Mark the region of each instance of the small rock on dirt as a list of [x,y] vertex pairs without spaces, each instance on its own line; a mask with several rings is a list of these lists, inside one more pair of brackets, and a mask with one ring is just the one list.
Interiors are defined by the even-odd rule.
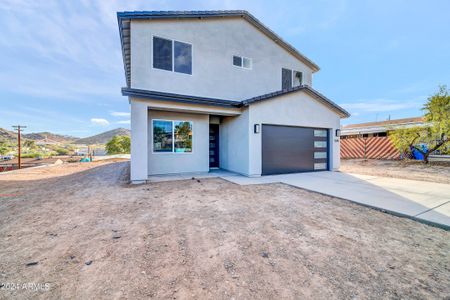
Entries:
[[265,251],[262,251],[261,254],[262,257],[265,258],[269,258],[269,253]]
[[91,260],[87,261],[84,263],[87,265],[91,265],[93,261]]
[[40,262],[34,261],[32,262],[30,262],[26,264],[27,268],[29,266],[33,266],[38,264]]

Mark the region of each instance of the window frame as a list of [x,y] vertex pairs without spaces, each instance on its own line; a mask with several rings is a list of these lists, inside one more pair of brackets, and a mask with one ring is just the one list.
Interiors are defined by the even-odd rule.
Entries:
[[[151,66],[152,70],[157,70],[161,71],[172,72],[178,74],[188,75],[193,76],[194,72],[194,48],[192,43],[184,41],[174,39],[159,35],[153,35],[152,33],[151,38]],[[153,62],[154,58],[153,45],[154,41],[154,37],[171,41],[172,45],[171,49],[172,59],[172,70],[168,70],[157,68],[155,68]],[[187,44],[191,46],[191,74],[187,73],[179,72],[175,71],[175,41],[182,43]]]
[[[304,72],[302,71],[295,70],[289,67],[282,67],[282,69],[285,69],[290,71],[291,75],[291,88],[293,88],[304,85]],[[294,84],[296,79],[295,74],[297,72],[302,74],[302,83],[301,81],[299,85],[296,85]]]
[[[187,155],[195,153],[194,152],[194,122],[191,120],[166,119],[160,119],[156,118],[154,119],[150,119],[152,120],[151,125],[151,140],[152,154],[163,155],[170,155],[177,154],[175,155],[183,154]],[[154,150],[154,121],[159,121],[172,122],[172,151],[168,152],[161,151],[159,152]],[[189,152],[176,152],[175,149],[175,122],[187,122],[191,123],[192,127],[192,144],[191,151]]]
[[[292,85],[293,89],[295,87],[302,86],[303,84],[304,76],[303,78],[304,74],[302,71],[298,71],[293,69],[291,70],[292,72]],[[299,85],[294,85],[294,81],[296,80],[295,73],[300,73],[302,74],[301,78],[302,76],[302,83],[301,81]]]
[[[232,66],[240,69],[251,70],[252,70],[253,66],[253,59],[248,57],[237,55],[232,55]],[[238,66],[234,64],[234,57],[238,57],[241,58],[241,66]],[[244,66],[244,59],[248,59],[250,62],[250,66],[249,68],[245,67]]]

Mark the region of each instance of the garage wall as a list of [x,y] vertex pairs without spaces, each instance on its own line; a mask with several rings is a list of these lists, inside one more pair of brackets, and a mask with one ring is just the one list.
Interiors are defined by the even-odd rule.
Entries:
[[220,125],[219,132],[220,139],[219,152],[220,168],[246,175],[249,175],[249,111],[248,108],[243,111],[241,115],[236,117],[224,117]]
[[330,165],[333,170],[338,169],[340,164],[339,151],[339,138],[335,138],[335,130],[340,128],[340,117],[326,106],[322,104],[315,99],[305,93],[302,92],[298,93],[293,93],[267,100],[251,104],[249,108],[249,127],[251,130],[249,137],[249,176],[257,176],[261,175],[262,169],[262,133],[257,134],[253,133],[253,124],[266,124],[296,126],[326,128],[330,130]]
[[[167,174],[173,173],[194,172],[209,172],[209,115],[205,114],[194,114],[174,112],[150,110],[148,112],[148,175]],[[172,120],[191,121],[193,124],[193,149],[192,153],[153,153],[152,149],[153,137],[152,119],[163,119]]]

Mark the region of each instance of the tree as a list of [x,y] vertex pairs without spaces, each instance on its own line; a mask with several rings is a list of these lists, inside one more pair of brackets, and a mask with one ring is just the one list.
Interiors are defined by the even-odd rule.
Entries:
[[25,140],[23,144],[23,147],[30,149],[28,150],[32,150],[36,149],[36,144],[34,140]]
[[[414,149],[421,153],[424,157],[424,164],[429,162],[429,155],[442,147],[443,148],[449,143],[450,129],[450,97],[449,92],[446,86],[440,86],[437,93],[429,97],[423,108],[425,121],[426,122],[424,126],[417,126],[410,128],[404,128],[395,130],[390,133],[390,138],[399,151],[403,153],[408,153]],[[427,150],[420,146],[425,143],[427,146]]]
[[1,140],[0,141],[0,155],[4,155],[8,154],[11,150],[11,149],[5,141]]
[[128,136],[114,136],[106,145],[106,150],[108,154],[119,154],[130,153],[130,137]]

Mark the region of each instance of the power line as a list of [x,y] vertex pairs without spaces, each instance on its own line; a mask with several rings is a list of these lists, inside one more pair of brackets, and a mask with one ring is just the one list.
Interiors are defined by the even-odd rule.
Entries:
[[17,131],[18,135],[18,169],[21,169],[21,133],[26,126],[20,125],[13,125],[15,126],[11,126]]

